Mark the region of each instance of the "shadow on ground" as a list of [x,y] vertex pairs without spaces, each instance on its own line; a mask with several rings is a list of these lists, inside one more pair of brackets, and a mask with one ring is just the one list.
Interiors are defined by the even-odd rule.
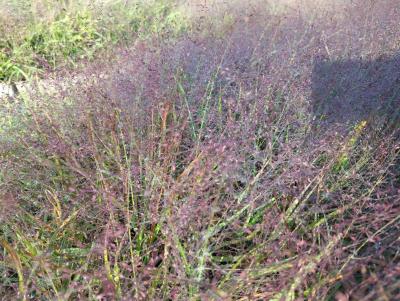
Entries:
[[327,125],[335,124],[340,125],[350,126],[362,120],[367,120],[371,118],[382,118],[389,123],[398,126],[400,121],[400,54],[390,57],[386,56],[373,60],[351,59],[346,60],[332,61],[326,58],[319,58],[315,60],[312,75],[312,109],[316,122]]

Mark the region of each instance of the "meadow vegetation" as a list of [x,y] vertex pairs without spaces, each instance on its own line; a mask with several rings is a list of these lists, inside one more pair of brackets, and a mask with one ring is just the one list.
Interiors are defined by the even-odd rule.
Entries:
[[2,35],[0,39],[0,81],[12,81],[25,80],[34,75],[77,64],[79,60],[92,58],[100,51],[111,47],[116,44],[133,40],[138,37],[144,37],[150,35],[157,35],[167,32],[176,34],[182,31],[187,25],[183,16],[177,9],[173,10],[174,6],[172,2],[168,0],[156,1],[152,0],[148,1],[94,1],[76,0],[72,1],[64,0],[55,1],[51,0],[1,0],[0,5],[3,9],[0,13],[0,31]]
[[[1,41],[0,78],[4,81],[26,80],[33,86],[13,99],[2,99],[0,106],[0,300],[396,300],[400,299],[400,120],[399,1],[340,1],[335,6],[321,0],[317,7],[310,1],[290,1],[279,7],[267,0],[233,1],[228,5],[218,0],[210,7],[201,2],[159,1],[1,1],[10,12],[0,18]],[[35,76],[56,78],[49,90],[32,80]],[[51,9],[32,8],[51,4]]]

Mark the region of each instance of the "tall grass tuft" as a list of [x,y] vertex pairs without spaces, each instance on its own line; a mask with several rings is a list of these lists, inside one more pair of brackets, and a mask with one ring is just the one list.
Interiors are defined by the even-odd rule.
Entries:
[[[399,296],[400,159],[399,94],[391,67],[397,63],[393,42],[399,32],[381,27],[382,21],[396,29],[400,16],[386,1],[377,6],[365,7],[352,4],[336,11],[312,11],[305,17],[300,11],[279,13],[269,10],[244,17],[234,11],[227,11],[232,22],[222,25],[192,23],[199,27],[179,36],[167,34],[162,24],[152,21],[147,11],[145,30],[151,31],[151,38],[116,50],[113,62],[99,58],[81,70],[77,81],[42,90],[33,88],[14,100],[1,105],[0,131],[0,294],[6,299],[41,300],[396,300]],[[323,80],[330,77],[314,65],[322,60],[340,70],[344,61],[355,76],[350,87],[342,77],[326,86]],[[357,118],[345,120],[334,114],[349,114],[345,100],[351,98],[357,102]],[[320,110],[319,96],[328,93],[337,107]],[[376,90],[383,104],[374,110],[367,109],[376,101]],[[372,69],[353,58],[361,56],[361,62],[375,62]],[[382,35],[390,37],[378,45],[373,41]],[[360,91],[370,98],[362,98],[353,91]]]

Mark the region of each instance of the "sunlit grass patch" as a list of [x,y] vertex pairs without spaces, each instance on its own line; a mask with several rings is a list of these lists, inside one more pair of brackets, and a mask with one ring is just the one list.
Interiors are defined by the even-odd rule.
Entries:
[[[2,15],[0,30],[2,34],[0,41],[0,81],[16,81],[29,78],[33,74],[47,70],[53,70],[57,67],[65,65],[73,65],[83,58],[91,58],[99,49],[105,49],[114,44],[129,41],[137,37],[146,38],[152,36],[176,36],[188,28],[188,22],[183,13],[176,9],[172,1],[166,0],[159,0],[155,1],[127,1],[105,2],[100,1],[90,4],[83,1],[76,1],[61,3],[55,5],[44,1],[40,3],[43,10],[33,10],[35,1],[27,1],[22,5],[8,4],[10,11],[16,10],[12,16]],[[20,20],[16,19],[18,14],[27,14]]]

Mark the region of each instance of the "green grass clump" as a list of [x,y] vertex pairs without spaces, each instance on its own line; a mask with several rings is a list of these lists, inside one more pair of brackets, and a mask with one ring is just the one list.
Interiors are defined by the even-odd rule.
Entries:
[[53,70],[60,66],[73,65],[83,58],[92,58],[97,51],[108,47],[119,42],[131,40],[136,37],[145,38],[151,36],[177,35],[185,30],[188,24],[183,14],[174,7],[173,2],[168,0],[143,1],[125,1],[105,2],[99,1],[89,4],[82,1],[72,1],[67,4],[39,1],[43,6],[47,14],[32,10],[32,8],[37,1],[32,0],[10,7],[25,17],[21,20],[13,20],[12,16],[0,16],[0,81],[16,81],[29,78],[32,74],[36,74],[46,70]]

